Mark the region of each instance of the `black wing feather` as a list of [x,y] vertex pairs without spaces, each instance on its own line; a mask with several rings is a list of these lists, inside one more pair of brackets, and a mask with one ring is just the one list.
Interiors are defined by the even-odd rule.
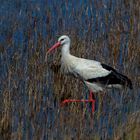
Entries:
[[132,83],[130,79],[126,76],[120,73],[119,73],[113,68],[105,64],[101,64],[104,69],[111,71],[112,72],[108,75],[103,77],[99,77],[86,80],[87,81],[92,83],[93,82],[98,82],[102,84],[107,85],[119,84],[125,86],[125,85],[129,87],[130,89],[134,88],[132,87]]

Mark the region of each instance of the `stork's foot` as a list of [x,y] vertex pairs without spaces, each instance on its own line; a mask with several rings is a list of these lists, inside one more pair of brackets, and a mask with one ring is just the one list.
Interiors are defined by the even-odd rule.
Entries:
[[95,100],[93,92],[90,92],[89,99],[83,100],[82,98],[81,100],[75,99],[66,99],[61,102],[61,106],[63,106],[67,104],[67,103],[78,102],[91,103],[92,105],[92,113],[96,112],[95,111]]
[[72,100],[68,99],[66,99],[62,101],[60,105],[61,107],[70,102]]

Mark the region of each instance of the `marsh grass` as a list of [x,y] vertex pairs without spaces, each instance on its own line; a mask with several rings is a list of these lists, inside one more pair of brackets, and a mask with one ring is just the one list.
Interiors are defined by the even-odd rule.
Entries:
[[[21,12],[23,19],[18,15],[12,15],[8,18],[3,16],[2,19],[4,28],[2,33],[6,36],[4,41],[0,45],[0,65],[1,69],[0,94],[0,138],[4,140],[29,139],[37,140],[42,139],[46,140],[57,139],[71,140],[73,139],[86,140],[93,139],[97,140],[104,139],[112,139],[116,140],[125,139],[138,140],[140,136],[139,132],[140,124],[139,114],[140,102],[140,87],[140,51],[138,33],[139,35],[139,8],[138,1],[113,1],[107,3],[95,0],[94,2],[90,2],[79,4],[76,2],[71,3],[67,1],[58,3],[52,2],[51,4],[47,1],[44,5],[41,3],[30,3],[24,7],[21,3],[15,2],[15,5],[21,6]],[[63,99],[68,98],[83,99],[88,98],[88,90],[83,83],[73,77],[61,75],[59,67],[60,63],[60,50],[56,51],[48,57],[47,62],[45,62],[45,54],[48,49],[57,39],[61,34],[66,34],[70,36],[72,41],[71,53],[77,56],[97,60],[112,66],[132,79],[134,89],[131,91],[113,91],[96,95],[96,110],[93,116],[91,114],[91,105],[72,103],[60,108],[60,103]],[[10,25],[4,26],[5,21],[10,20]],[[75,9],[75,5],[80,6]],[[72,5],[70,9],[68,7]]]

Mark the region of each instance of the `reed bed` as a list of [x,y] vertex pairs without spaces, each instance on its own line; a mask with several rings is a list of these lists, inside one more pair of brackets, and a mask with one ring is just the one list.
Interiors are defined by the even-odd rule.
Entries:
[[[135,0],[130,0],[100,1],[96,0],[92,1],[48,1],[42,0],[41,2],[35,1],[14,1],[2,1],[0,16],[1,16],[0,57],[0,140],[18,140],[22,139],[33,140],[91,140],[130,140],[138,140],[140,136],[140,109],[140,62],[139,31],[139,2]],[[91,113],[91,104],[69,104],[63,107],[60,106],[60,102],[64,99],[69,98],[82,99],[88,98],[88,89],[79,80],[69,76],[64,76],[60,71],[60,50],[56,51],[52,54],[48,56],[47,62],[45,62],[46,51],[53,45],[62,34],[66,34],[70,36],[72,41],[71,53],[77,56],[97,60],[112,66],[132,79],[134,89],[130,91],[131,90],[103,92],[105,93],[95,95],[96,99],[96,110],[93,116]]]

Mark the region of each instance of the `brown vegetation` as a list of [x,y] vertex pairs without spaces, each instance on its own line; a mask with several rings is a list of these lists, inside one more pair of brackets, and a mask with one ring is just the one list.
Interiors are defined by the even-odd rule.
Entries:
[[[140,85],[140,51],[138,33],[139,35],[139,8],[138,1],[130,1],[123,0],[121,5],[116,5],[116,10],[112,16],[110,12],[106,12],[105,19],[106,28],[111,28],[107,33],[96,30],[92,31],[91,29],[95,19],[93,16],[89,20],[85,15],[85,24],[81,23],[82,15],[82,11],[87,12],[88,8],[92,8],[90,4],[85,8],[84,6],[69,15],[69,17],[73,16],[73,18],[78,23],[66,29],[65,24],[66,20],[62,18],[61,9],[56,7],[59,15],[56,19],[56,23],[52,23],[51,10],[46,8],[47,18],[45,29],[41,20],[39,20],[35,17],[32,17],[32,13],[28,11],[29,25],[30,25],[24,34],[27,38],[27,42],[23,41],[19,46],[23,49],[19,51],[14,48],[14,40],[12,37],[18,27],[18,22],[7,37],[6,43],[0,45],[1,66],[3,67],[3,72],[1,77],[2,89],[0,89],[0,140],[29,139],[37,140],[41,139],[50,140],[56,139],[73,140],[71,139],[88,140],[93,139],[98,140],[102,139],[107,140],[111,139],[118,140],[137,140],[140,136],[139,130],[140,128],[140,115],[139,111],[140,105],[139,101]],[[94,116],[91,115],[90,104],[70,104],[64,107],[60,107],[61,100],[65,98],[87,98],[84,96],[88,95],[88,91],[84,85],[78,80],[72,77],[62,75],[59,70],[59,68],[54,67],[60,65],[60,49],[48,57],[47,63],[45,63],[45,52],[53,42],[54,44],[60,34],[67,34],[71,37],[72,41],[71,53],[78,56],[97,60],[111,65],[127,75],[132,79],[134,87],[134,91],[105,94],[101,95],[96,95],[97,102]],[[128,12],[130,17],[128,23],[130,25],[130,29],[122,18],[126,13]],[[61,26],[60,32],[57,31],[55,37],[50,27],[55,24],[57,28]],[[45,30],[48,34],[46,39],[43,38],[43,33],[37,30],[37,23],[41,29]],[[104,7],[103,3],[96,1],[95,4],[97,11]],[[15,50],[11,58],[9,58],[8,50],[11,46]],[[108,21],[110,16],[112,21],[110,27]],[[102,23],[97,22],[96,25],[101,27]],[[101,17],[98,12],[96,18],[100,19]],[[84,29],[84,24],[88,25],[88,29]],[[34,40],[34,34],[37,34],[37,38]],[[122,36],[127,34],[127,39],[122,37]],[[32,22],[34,22],[34,27],[30,26]],[[65,6],[67,7],[67,2],[65,2]],[[111,8],[111,0],[109,7]],[[78,35],[79,31],[82,35]],[[122,62],[120,63],[120,57]]]

